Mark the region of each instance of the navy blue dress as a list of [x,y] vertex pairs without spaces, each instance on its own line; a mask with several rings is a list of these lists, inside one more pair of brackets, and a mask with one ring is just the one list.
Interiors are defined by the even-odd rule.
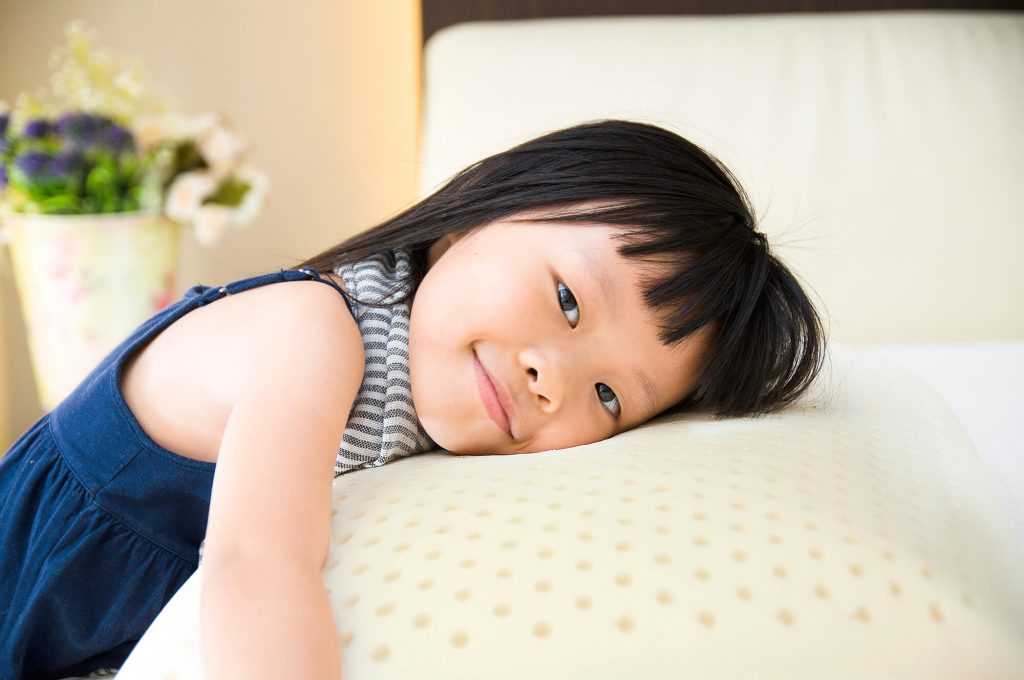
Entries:
[[95,367],[69,396],[22,434],[0,461],[0,676],[3,680],[63,678],[105,667],[119,667],[167,602],[197,569],[199,545],[205,536],[215,464],[194,460],[161,447],[142,430],[119,389],[119,372],[131,353],[189,311],[228,295],[273,282],[316,279],[339,290],[352,312],[352,304],[343,288],[313,270],[281,270],[239,280],[218,288],[195,284],[183,297],[145,321]]

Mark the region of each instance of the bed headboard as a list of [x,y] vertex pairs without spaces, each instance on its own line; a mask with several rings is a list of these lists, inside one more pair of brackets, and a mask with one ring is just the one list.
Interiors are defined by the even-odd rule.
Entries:
[[[1024,245],[1024,128],[1024,12],[978,11],[976,2],[858,2],[858,7],[883,5],[887,11],[843,11],[839,1],[799,2],[799,8],[828,10],[788,12],[786,2],[757,2],[731,5],[732,14],[694,14],[698,2],[426,2],[424,6],[425,47],[419,198],[433,192],[456,172],[482,158],[549,131],[589,120],[618,118],[648,122],[675,131],[716,155],[730,168],[751,197],[759,229],[768,235],[771,250],[789,265],[819,307],[830,339],[857,344],[1024,340],[1024,278],[1018,274]],[[587,5],[586,16],[565,16],[573,5]],[[675,8],[685,13],[672,16],[643,16]],[[991,8],[1020,4],[989,2]]]
[[1024,3],[1019,0],[718,0],[711,2],[700,0],[560,0],[422,0],[422,38],[424,45],[434,33],[446,26],[469,21],[492,21],[543,18],[589,16],[715,14],[719,15],[765,13],[879,11],[932,9],[951,10],[1024,10]]

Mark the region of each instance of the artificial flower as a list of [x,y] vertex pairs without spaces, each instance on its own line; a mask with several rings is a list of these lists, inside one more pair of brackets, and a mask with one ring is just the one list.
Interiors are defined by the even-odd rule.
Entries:
[[207,197],[213,194],[219,183],[219,178],[210,172],[202,171],[192,171],[177,176],[169,187],[165,212],[170,219],[185,223],[191,222],[197,209]]
[[217,243],[230,222],[232,210],[225,206],[213,203],[206,203],[198,207],[193,216],[192,223],[195,229],[197,240],[204,246],[211,247]]
[[244,159],[248,144],[221,112],[207,112],[189,116],[168,109],[162,100],[150,95],[144,72],[137,66],[119,64],[108,52],[94,48],[91,34],[79,20],[66,26],[67,44],[51,54],[51,91],[21,92],[13,108],[0,100],[0,215],[24,213],[77,214],[159,211],[172,220],[195,227],[197,239],[204,245],[215,244],[226,226],[240,227],[251,222],[263,204],[269,183],[266,176]]

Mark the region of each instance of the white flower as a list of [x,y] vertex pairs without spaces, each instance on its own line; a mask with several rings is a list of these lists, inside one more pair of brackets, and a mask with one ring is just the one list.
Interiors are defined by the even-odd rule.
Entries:
[[211,247],[219,241],[231,218],[232,208],[214,203],[208,203],[199,206],[194,215],[193,222],[197,239],[204,246]]
[[218,125],[224,118],[221,113],[213,112],[209,112],[195,115],[186,121],[186,134],[190,137],[197,137],[203,134],[208,130]]
[[141,98],[145,93],[145,76],[138,67],[130,67],[130,68],[117,74],[114,79],[114,84],[118,92],[125,94],[128,98],[135,99]]
[[184,223],[189,222],[204,199],[216,192],[220,182],[220,178],[210,172],[197,170],[180,174],[174,180],[168,190],[167,202],[165,212],[170,219]]
[[248,183],[249,187],[233,214],[231,224],[236,228],[244,226],[251,222],[262,206],[269,186],[269,180],[266,174],[247,163],[242,163],[236,170],[234,174],[236,180]]
[[132,132],[141,151],[145,150],[158,143],[165,141],[177,141],[186,137],[188,128],[188,120],[180,113],[168,113],[166,114],[141,116],[132,123]]
[[223,174],[228,174],[237,159],[247,146],[246,140],[235,132],[225,120],[222,119],[215,124],[208,127],[197,135],[195,142],[198,151],[209,166],[216,169]]

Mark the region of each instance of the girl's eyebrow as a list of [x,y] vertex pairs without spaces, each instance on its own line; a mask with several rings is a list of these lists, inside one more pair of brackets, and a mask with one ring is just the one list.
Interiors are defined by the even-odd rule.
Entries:
[[[616,316],[615,312],[618,308],[618,299],[617,292],[607,273],[587,249],[576,249],[580,260],[589,276],[597,283],[604,300],[606,301],[611,312],[610,316]],[[643,389],[646,399],[647,415],[641,417],[641,422],[645,421],[657,413],[657,396],[651,380],[638,368],[634,368],[634,376]]]
[[608,304],[609,309],[614,313],[618,308],[618,300],[615,288],[610,279],[605,271],[596,260],[592,254],[585,249],[577,249],[582,263],[585,269],[592,279],[596,281],[598,285],[603,298]]

